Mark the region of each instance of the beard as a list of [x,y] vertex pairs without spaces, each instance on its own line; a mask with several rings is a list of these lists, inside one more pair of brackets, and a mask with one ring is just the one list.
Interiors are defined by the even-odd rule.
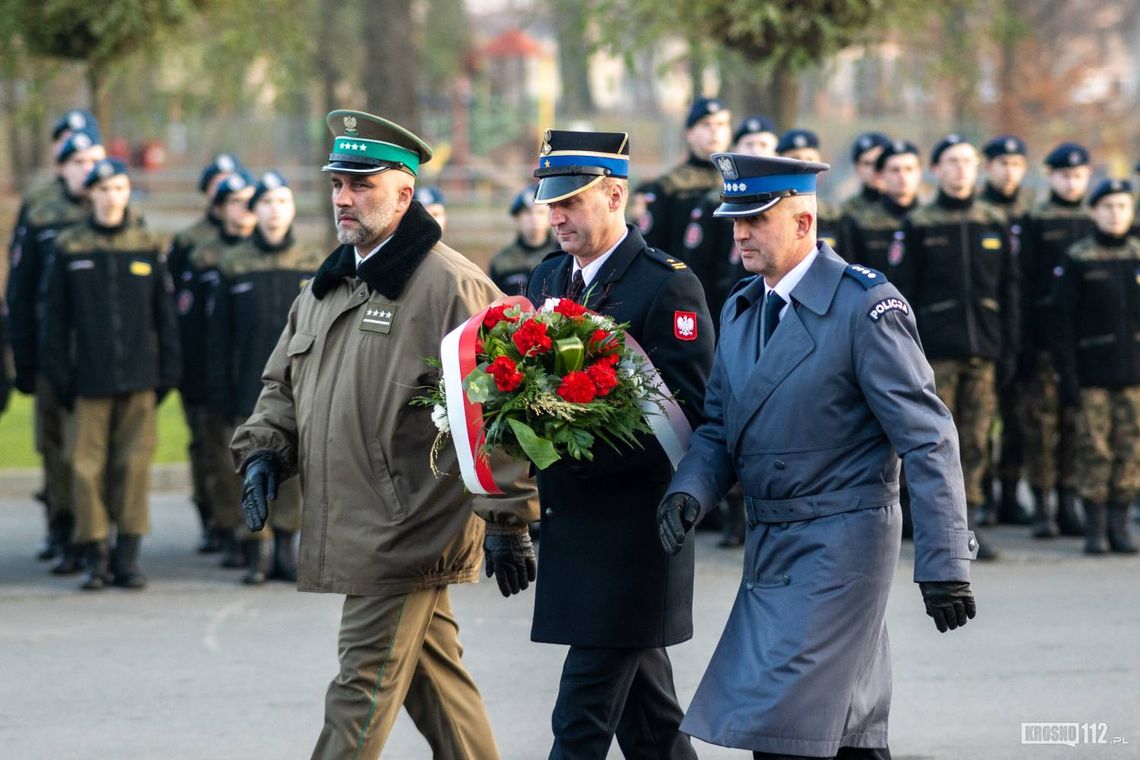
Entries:
[[343,212],[338,212],[334,210],[334,214],[348,216],[357,222],[355,227],[346,229],[341,227],[341,222],[337,222],[337,239],[342,244],[358,246],[374,241],[378,241],[379,236],[389,227],[395,216],[397,199],[394,194],[383,199],[368,213],[364,214],[359,211]]

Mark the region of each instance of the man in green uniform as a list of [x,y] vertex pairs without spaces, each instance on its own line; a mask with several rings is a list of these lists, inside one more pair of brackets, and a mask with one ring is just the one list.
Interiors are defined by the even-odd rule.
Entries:
[[[114,159],[97,162],[85,184],[91,191],[93,214],[91,219],[58,235],[44,320],[44,372],[64,405],[74,409],[68,453],[73,463],[74,542],[85,547],[87,574],[82,589],[99,590],[109,583],[132,589],[144,588],[146,579],[137,566],[141,537],[149,532],[148,496],[150,467],[156,441],[155,408],[162,395],[177,383],[179,368],[177,329],[159,237],[127,218],[131,188],[125,165]],[[117,534],[113,561],[109,563],[108,540],[112,522]]]
[[508,295],[524,295],[529,275],[542,258],[557,247],[552,234],[549,217],[549,208],[544,204],[536,204],[534,200],[537,184],[530,184],[517,194],[508,210],[515,223],[517,234],[515,241],[501,250],[492,257],[489,268],[490,277],[497,287]]

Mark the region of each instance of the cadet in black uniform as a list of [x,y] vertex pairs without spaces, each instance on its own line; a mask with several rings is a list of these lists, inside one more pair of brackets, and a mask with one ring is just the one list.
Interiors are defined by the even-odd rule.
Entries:
[[1096,230],[1070,247],[1056,277],[1055,300],[1059,317],[1056,352],[1062,400],[1077,408],[1077,486],[1086,511],[1086,553],[1137,553],[1126,515],[1140,491],[1140,239],[1129,234],[1135,215],[1131,184],[1122,180],[1103,180],[1088,198]]
[[[1019,335],[1019,280],[1016,262],[1010,249],[1005,216],[988,204],[975,202],[975,186],[979,160],[975,147],[953,133],[934,146],[931,162],[940,187],[936,200],[910,213],[903,224],[904,261],[897,269],[900,289],[914,308],[924,350],[934,369],[937,393],[953,414],[958,429],[969,519],[972,527],[984,501],[983,480],[988,459],[988,442],[996,411],[996,389],[1012,378]],[[979,559],[996,559],[997,551],[979,535]]]
[[[673,471],[661,444],[647,435],[643,447],[619,453],[602,445],[594,448],[592,461],[569,464],[559,461],[538,473],[542,539],[531,637],[534,641],[569,645],[553,715],[554,745],[551,758],[605,758],[615,733],[626,757],[696,758],[688,737],[677,730],[682,717],[665,648],[692,637],[693,543],[672,558],[653,545],[656,506]],[[548,131],[536,176],[541,181],[536,202],[551,204],[551,222],[562,249],[545,260],[531,276],[526,297],[539,306],[549,297],[576,297],[598,312],[630,325],[629,331],[649,355],[693,424],[700,419],[704,389],[714,350],[712,323],[698,281],[680,261],[647,245],[635,227],[624,222],[629,154],[627,134]],[[559,156],[561,165],[546,167],[546,154]],[[494,562],[495,545],[487,544]]]
[[[155,407],[165,392],[176,385],[179,374],[179,346],[169,277],[164,267],[160,237],[128,219],[127,210],[131,189],[125,165],[114,159],[97,162],[86,183],[91,190],[93,216],[88,222],[65,231],[56,240],[44,324],[44,371],[65,406],[75,408],[68,450],[74,466],[73,497],[76,519],[74,542],[84,546],[88,571],[81,588],[95,591],[110,583],[135,590],[147,584],[137,564],[141,537],[149,531],[148,499],[150,467],[156,442]],[[112,522],[117,534],[114,556],[109,569],[107,543]]]
[[[789,130],[782,135],[777,146],[777,156],[816,163],[821,162],[820,142],[818,135],[810,130],[797,128]],[[842,257],[847,258],[846,246],[841,239],[842,225],[841,214],[838,207],[818,197],[817,202],[817,239],[826,243]]]
[[922,179],[921,159],[916,145],[906,140],[895,140],[888,143],[879,154],[876,164],[883,190],[879,200],[844,217],[843,237],[850,261],[886,273],[891,280],[895,279],[894,269],[902,264],[904,252],[901,231],[902,222],[908,213],[917,207],[919,190]]
[[[261,374],[287,322],[290,306],[326,257],[320,249],[296,241],[292,225],[296,214],[293,193],[279,173],[270,171],[261,178],[247,204],[257,217],[257,225],[250,238],[224,251],[220,265],[221,278],[214,297],[214,310],[209,321],[209,362],[211,401],[230,423],[226,438],[251,415],[262,389]],[[273,539],[273,552],[266,552],[268,530],[249,534],[243,522],[238,528],[247,569],[243,582],[254,586],[271,578],[293,582],[297,580],[295,540],[301,521],[301,496],[299,478],[293,477],[280,484],[269,520]],[[229,472],[233,488],[240,492],[242,478]]]
[[[1024,297],[1025,344],[1019,370],[1024,389],[1022,415],[1025,434],[1026,471],[1034,499],[1034,538],[1051,538],[1060,533],[1067,536],[1082,536],[1084,532],[1076,502],[1076,409],[1058,398],[1055,367],[1052,355],[1056,331],[1056,306],[1053,300],[1054,273],[1072,244],[1093,232],[1094,225],[1083,205],[1091,177],[1090,155],[1083,146],[1073,143],[1062,143],[1049,153],[1045,159],[1051,195],[1027,215],[1020,256]],[[1058,510],[1054,519],[1050,497],[1056,488]]]
[[38,345],[42,326],[44,300],[47,296],[54,239],[62,230],[82,222],[91,212],[84,183],[94,164],[106,156],[95,132],[76,130],[65,139],[56,157],[57,166],[66,187],[60,197],[41,202],[27,209],[21,242],[13,248],[7,291],[12,349],[15,368],[15,385],[21,392],[35,395],[35,444],[43,459],[50,549],[39,554],[43,559],[61,558],[51,571],[59,575],[75,574],[81,570],[81,558],[69,540],[75,522],[71,504],[71,465],[65,453],[65,432],[67,413],[39,366],[43,357]]
[[860,191],[840,204],[839,212],[842,218],[850,217],[875,204],[881,196],[882,187],[877,168],[877,160],[891,139],[882,132],[872,131],[859,135],[852,144],[851,159],[861,183]]
[[495,285],[507,295],[521,295],[525,293],[526,284],[530,274],[546,254],[556,248],[549,222],[549,208],[543,204],[535,204],[534,199],[538,184],[531,184],[519,192],[508,209],[517,229],[516,239],[493,256],[489,266],[489,274]]
[[[1017,500],[1017,489],[1024,463],[1024,440],[1020,408],[1027,390],[1015,379],[998,392],[999,414],[1002,424],[1000,445],[996,453],[991,439],[990,465],[984,490],[988,503],[992,498],[992,479],[996,476],[1001,482],[1001,497],[997,508],[984,510],[978,519],[981,524],[998,524],[1029,525],[1034,519],[1022,508]],[[1027,148],[1022,139],[1010,134],[995,136],[984,144],[982,151],[985,161],[985,183],[980,198],[1006,214],[1011,250],[1015,257],[1019,255],[1021,239],[1029,206],[1023,197],[1022,184],[1028,169]]]
[[214,463],[208,461],[204,437],[206,385],[201,361],[204,332],[204,303],[196,301],[194,273],[190,266],[190,256],[195,248],[217,237],[222,227],[220,209],[212,202],[217,185],[240,167],[240,161],[231,153],[218,154],[202,173],[197,187],[207,200],[204,216],[174,236],[167,257],[167,265],[175,285],[175,301],[184,361],[179,388],[181,401],[190,437],[188,448],[192,479],[192,497],[199,514],[202,532],[198,548],[199,553],[211,553],[221,550],[221,540],[213,525],[210,479],[217,476],[222,469],[228,474],[228,462]]

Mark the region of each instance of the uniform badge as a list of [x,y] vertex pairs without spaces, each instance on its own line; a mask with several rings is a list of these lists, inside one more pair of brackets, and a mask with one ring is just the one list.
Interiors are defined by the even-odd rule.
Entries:
[[1071,166],[1076,166],[1080,164],[1081,160],[1081,154],[1077,151],[1072,151],[1069,155],[1069,162]]
[[190,313],[194,302],[194,297],[192,291],[184,290],[178,293],[177,304],[177,309],[179,314],[184,316]]
[[733,180],[737,179],[739,175],[734,162],[731,156],[724,155],[717,158],[717,166],[725,180]]
[[1013,154],[1017,154],[1017,142],[1011,138],[1006,140],[1005,144],[1005,148],[1008,153]]
[[808,142],[807,138],[803,135],[795,135],[793,139],[793,143],[794,147],[799,148],[804,148],[808,146]]
[[345,129],[345,134],[349,136],[358,136],[357,125],[357,121],[355,116],[348,115],[343,118],[343,122]]
[[878,302],[872,307],[868,313],[868,317],[874,322],[879,321],[882,316],[891,311],[898,311],[908,316],[910,312],[910,306],[901,298],[892,297],[883,299]]
[[151,274],[152,270],[152,266],[149,262],[135,260],[131,262],[129,266],[129,270],[132,275],[141,276],[147,276]]
[[234,171],[236,167],[233,158],[227,154],[222,154],[216,160],[215,165],[218,170],[222,172],[230,172]]
[[889,266],[899,266],[903,261],[905,254],[905,245],[903,241],[903,232],[896,232],[894,238],[888,246],[887,257]]
[[390,304],[376,304],[369,302],[364,310],[360,324],[359,329],[364,331],[387,334],[391,331],[396,305]]
[[698,330],[696,316],[696,312],[682,311],[675,311],[674,316],[674,333],[676,338],[685,341],[692,341],[697,339],[698,335]]
[[72,131],[77,131],[83,129],[87,126],[86,120],[82,113],[74,112],[68,116],[67,122],[69,127]]
[[981,237],[981,246],[984,250],[993,251],[1000,250],[1001,246],[1001,237],[996,234],[988,234]]

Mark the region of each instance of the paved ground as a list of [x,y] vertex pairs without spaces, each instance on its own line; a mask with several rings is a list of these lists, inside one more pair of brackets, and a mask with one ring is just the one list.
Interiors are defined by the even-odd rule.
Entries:
[[[255,591],[239,586],[236,575],[193,553],[194,517],[184,494],[157,495],[153,501],[154,535],[144,546],[144,566],[153,584],[142,594],[115,590],[92,595],[75,592],[76,579],[54,579],[29,556],[41,529],[38,507],[29,500],[0,499],[0,757],[22,760],[306,758],[320,727],[325,686],[335,671],[339,597],[298,593],[280,584]],[[1035,544],[1021,530],[1001,529],[1007,561],[974,569],[980,616],[961,632],[939,636],[923,613],[905,546],[888,612],[895,666],[891,743],[895,758],[1140,758],[1140,558],[1083,558],[1077,539]],[[491,583],[453,590],[468,665],[483,690],[504,758],[526,760],[546,757],[550,717],[563,649],[528,642],[532,596],[503,600]],[[695,639],[671,650],[681,702],[687,705],[722,627],[739,578],[740,554],[716,549],[711,535],[700,533]],[[1022,746],[1021,722],[1106,723],[1104,738],[1124,737],[1129,744],[1067,747]],[[407,717],[401,718],[384,757],[396,760],[418,760],[430,754]],[[744,752],[697,744],[701,758],[748,758]]]

